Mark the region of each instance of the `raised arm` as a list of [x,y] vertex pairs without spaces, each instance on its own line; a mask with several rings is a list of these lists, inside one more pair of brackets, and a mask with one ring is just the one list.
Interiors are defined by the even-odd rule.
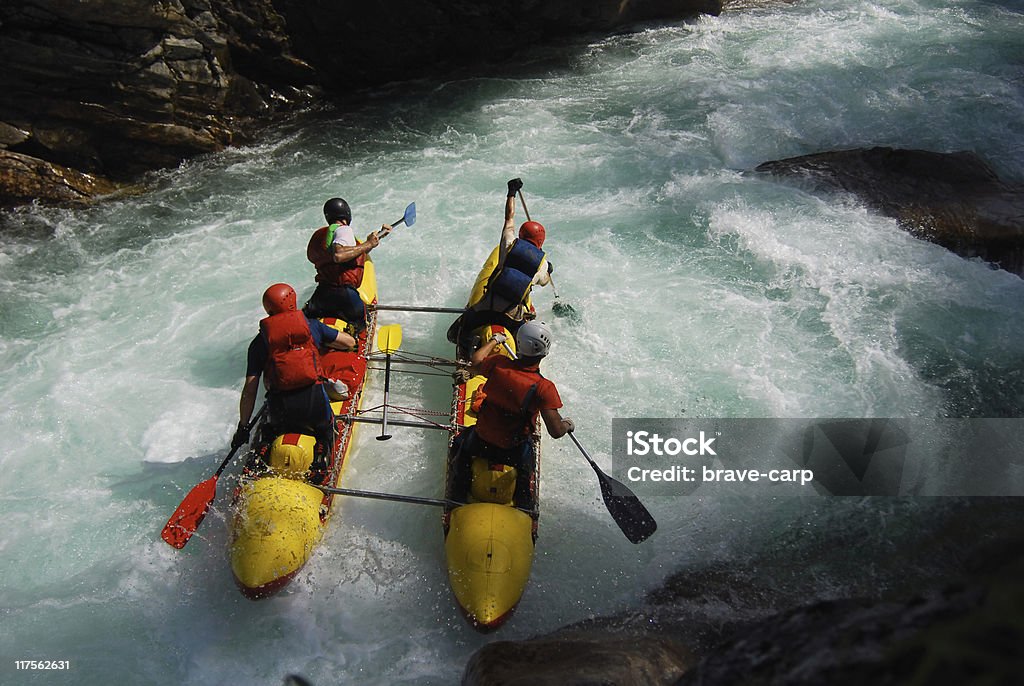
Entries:
[[506,339],[505,335],[500,333],[495,333],[493,337],[487,342],[480,346],[477,350],[473,352],[470,358],[470,365],[468,368],[471,373],[479,373],[478,368],[481,362],[488,357],[499,352],[499,348]]
[[503,264],[509,248],[516,237],[515,222],[514,223],[516,195],[523,184],[520,178],[512,179],[507,182],[508,189],[507,196],[505,203],[505,209],[504,222],[501,237],[499,244],[499,265]]
[[[343,263],[348,262],[361,255],[368,253],[373,249],[379,245],[379,239],[378,232],[373,232],[361,243],[354,246],[347,246],[336,243],[333,246],[332,260],[336,263]],[[381,236],[386,235],[391,231],[392,227],[388,225],[382,225],[381,232]]]

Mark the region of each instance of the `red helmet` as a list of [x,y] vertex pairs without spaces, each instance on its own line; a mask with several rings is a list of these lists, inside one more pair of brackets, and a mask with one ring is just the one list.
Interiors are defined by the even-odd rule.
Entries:
[[534,221],[527,221],[520,226],[519,233],[519,237],[531,243],[539,248],[542,247],[546,237],[546,231],[543,225]]
[[264,309],[268,314],[272,315],[297,309],[297,299],[295,291],[290,285],[283,283],[278,283],[269,287],[263,295],[262,301]]

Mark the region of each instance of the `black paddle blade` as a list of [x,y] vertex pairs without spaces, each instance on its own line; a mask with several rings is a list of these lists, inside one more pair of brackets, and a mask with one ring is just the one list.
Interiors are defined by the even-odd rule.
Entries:
[[620,482],[605,474],[593,465],[598,476],[603,499],[609,512],[626,537],[634,544],[639,544],[651,536],[657,530],[657,524],[653,517],[633,492]]
[[569,319],[571,323],[575,324],[580,322],[580,316],[572,306],[556,300],[552,306],[552,312],[557,317]]

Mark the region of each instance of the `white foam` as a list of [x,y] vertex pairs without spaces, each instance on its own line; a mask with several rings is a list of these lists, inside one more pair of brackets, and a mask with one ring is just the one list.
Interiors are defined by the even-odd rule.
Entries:
[[[744,173],[761,161],[869,143],[978,151],[1002,171],[1021,172],[1021,99],[1014,85],[1018,16],[996,7],[830,2],[742,12],[600,40],[574,49],[545,77],[468,80],[387,90],[350,113],[158,174],[153,192],[87,211],[35,211],[29,221],[53,237],[30,240],[18,232],[0,248],[0,467],[4,469],[3,598],[11,627],[5,654],[81,658],[68,647],[81,640],[91,651],[77,678],[95,682],[144,663],[151,683],[261,682],[286,670],[368,684],[456,682],[466,657],[486,640],[467,630],[446,586],[439,510],[421,506],[340,498],[328,535],[301,576],[276,599],[250,604],[233,587],[224,553],[230,472],[211,511],[186,551],[173,551],[156,536],[188,488],[209,476],[230,440],[249,339],[257,332],[262,289],[288,280],[305,296],[314,286],[304,247],[327,197],[347,198],[361,232],[396,219],[409,201],[417,202],[418,224],[400,228],[374,251],[382,303],[458,307],[499,235],[507,179],[521,175],[530,214],[546,225],[557,293],[581,315],[575,323],[554,316],[550,288],[534,292],[539,314],[553,326],[556,342],[542,369],[557,385],[580,438],[604,467],[609,467],[613,417],[938,416],[962,394],[993,392],[990,375],[1020,366],[1022,281],[913,238],[855,201],[818,195]],[[785,501],[761,508],[724,500],[657,498],[648,504],[660,523],[656,541],[636,547],[624,540],[603,506],[593,472],[570,443],[544,439],[541,535],[532,579],[518,612],[498,638],[519,638],[631,604],[678,566],[700,559],[730,559],[775,542],[809,507]],[[362,426],[346,474],[346,486],[439,498],[447,434],[396,428],[387,444],[375,441],[377,427]],[[403,324],[403,349],[450,357],[444,332],[453,316],[381,313],[381,322]],[[445,410],[450,399],[449,380],[395,375],[393,402]],[[374,371],[365,405],[380,403],[383,373]]]

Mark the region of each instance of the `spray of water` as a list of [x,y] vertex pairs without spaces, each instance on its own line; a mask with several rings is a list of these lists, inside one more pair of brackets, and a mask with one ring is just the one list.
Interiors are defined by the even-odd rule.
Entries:
[[[320,114],[269,134],[264,143],[189,162],[154,178],[151,192],[80,212],[32,209],[11,217],[0,253],[0,461],[4,476],[0,568],[5,625],[0,652],[14,659],[71,659],[79,683],[96,683],[114,673],[154,684],[274,683],[291,671],[324,683],[452,683],[467,656],[486,640],[468,631],[446,589],[439,512],[390,503],[344,501],[313,562],[283,595],[254,605],[233,590],[226,562],[223,499],[187,551],[172,551],[157,538],[161,526],[187,489],[210,474],[225,452],[234,421],[246,347],[260,315],[259,293],[270,283],[287,280],[307,295],[314,285],[303,248],[325,198],[340,194],[351,203],[358,235],[394,219],[415,199],[419,217],[375,250],[382,303],[459,307],[500,230],[506,179],[523,177],[532,215],[546,225],[563,316],[548,291],[535,296],[557,339],[545,366],[589,450],[608,467],[614,417],[928,416],[1017,414],[1024,399],[1022,281],[911,238],[856,203],[820,197],[742,172],[771,158],[867,144],[977,151],[1007,176],[1022,177],[1024,100],[1016,73],[1022,15],[1000,5],[902,1],[887,5],[829,2],[733,14],[553,50],[507,74],[399,86],[364,98],[349,112]],[[848,505],[831,502],[740,503],[657,497],[648,504],[662,526],[654,539],[636,548],[623,539],[604,511],[592,472],[571,445],[545,441],[541,530],[533,578],[518,612],[498,638],[523,637],[625,607],[679,566],[709,557],[727,561],[772,544],[798,545],[784,532]],[[382,447],[363,431],[348,472],[348,486],[435,497],[440,493],[445,439],[409,430]],[[424,314],[393,314],[381,321],[403,324],[407,349],[448,357],[447,320]],[[397,377],[391,395],[399,405],[446,410],[451,384],[442,377]]]

